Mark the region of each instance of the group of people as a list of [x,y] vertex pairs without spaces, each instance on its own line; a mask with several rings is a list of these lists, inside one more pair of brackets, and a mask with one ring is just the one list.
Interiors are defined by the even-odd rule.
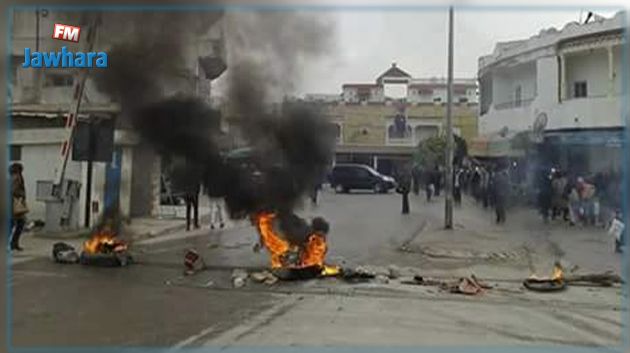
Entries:
[[563,171],[552,169],[551,174],[541,176],[541,184],[539,190],[539,208],[544,220],[552,219],[553,220],[560,216],[565,221],[572,225],[580,224],[586,226],[601,226],[604,222],[605,216],[602,211],[602,207],[616,208],[614,201],[607,197],[606,192],[606,183],[596,177],[587,179],[581,176],[571,176]]
[[[510,180],[507,166],[504,164],[500,164],[491,167],[480,165],[460,166],[456,166],[453,173],[453,200],[455,205],[461,205],[462,197],[462,193],[469,193],[477,201],[483,204],[484,208],[491,207],[495,208],[497,223],[504,223],[506,219],[506,208],[507,198],[510,188]],[[432,168],[428,169],[423,169],[417,166],[412,169],[413,193],[419,195],[421,188],[424,188],[427,202],[431,202],[434,197],[439,197],[445,182],[445,173],[442,167],[436,165]]]

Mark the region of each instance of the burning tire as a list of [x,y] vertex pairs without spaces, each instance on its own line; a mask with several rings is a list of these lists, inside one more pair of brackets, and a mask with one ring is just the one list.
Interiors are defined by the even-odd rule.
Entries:
[[86,265],[104,267],[117,267],[126,266],[132,262],[132,257],[127,253],[99,253],[91,254],[84,251],[81,254],[79,260],[82,265]]

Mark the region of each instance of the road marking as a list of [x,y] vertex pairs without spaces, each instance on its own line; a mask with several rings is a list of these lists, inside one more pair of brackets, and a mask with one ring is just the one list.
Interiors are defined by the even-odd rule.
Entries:
[[295,305],[304,296],[300,295],[294,295],[287,298],[281,298],[279,302],[268,309],[251,318],[245,323],[237,326],[223,333],[217,337],[203,343],[203,346],[212,346],[226,348],[238,342],[242,338],[247,335],[250,334],[258,328],[269,323],[279,316],[283,315]]
[[176,344],[170,349],[166,352],[174,352],[179,350],[191,344],[205,336],[206,336],[211,333],[215,330],[215,325],[208,327],[196,334],[185,339],[181,341]]

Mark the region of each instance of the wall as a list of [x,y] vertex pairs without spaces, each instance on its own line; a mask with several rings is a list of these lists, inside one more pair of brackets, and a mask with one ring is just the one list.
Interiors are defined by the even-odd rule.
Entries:
[[587,81],[587,93],[589,97],[605,96],[608,92],[608,58],[606,49],[596,49],[591,52],[586,51],[573,55],[568,55],[565,57],[566,67],[566,99],[573,99],[573,83],[577,81]]
[[[36,189],[37,181],[54,179],[54,172],[59,163],[59,156],[60,144],[54,144],[46,143],[44,144],[26,144],[22,145],[22,157],[20,162],[24,167],[24,175],[27,198],[30,210],[28,218],[32,220],[38,219],[45,220],[45,203],[36,200]],[[82,182],[81,193],[84,193],[85,185],[82,175],[82,163],[69,160],[67,165],[66,174],[66,179],[77,180]],[[79,205],[79,207],[75,207],[74,211],[78,221],[81,222],[83,215],[83,205]],[[13,144],[20,144],[20,139],[16,139],[14,135]]]
[[494,72],[493,79],[493,106],[509,103],[515,101],[515,94],[517,86],[521,86],[521,100],[530,100],[534,98],[536,94],[536,62],[531,62],[519,66]]
[[536,63],[537,71],[537,78],[536,76],[538,93],[536,103],[541,111],[545,111],[554,105],[558,103],[558,89],[559,85],[558,78],[558,58],[554,55],[549,57],[545,57],[538,59]]
[[596,98],[574,99],[565,101],[549,110],[548,115],[549,121],[546,129],[586,128],[618,127],[622,126],[621,111],[621,101],[616,97],[598,97]]
[[[396,107],[381,104],[377,105],[344,105],[328,106],[325,110],[325,115],[342,124],[343,138],[343,145],[364,145],[381,146],[385,144],[386,140],[387,126],[396,112]],[[460,130],[462,137],[469,140],[476,136],[478,131],[477,116],[477,105],[455,105],[453,111],[453,125]],[[432,125],[443,125],[446,107],[442,105],[421,105],[419,106],[409,106],[407,110],[408,120],[410,125],[425,123]],[[364,135],[363,130],[368,131]]]

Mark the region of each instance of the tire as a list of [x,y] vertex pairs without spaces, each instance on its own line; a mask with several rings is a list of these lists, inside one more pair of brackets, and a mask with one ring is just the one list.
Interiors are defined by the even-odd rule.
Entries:
[[373,187],[373,190],[375,194],[379,194],[384,193],[385,189],[386,190],[381,183],[375,183]]

